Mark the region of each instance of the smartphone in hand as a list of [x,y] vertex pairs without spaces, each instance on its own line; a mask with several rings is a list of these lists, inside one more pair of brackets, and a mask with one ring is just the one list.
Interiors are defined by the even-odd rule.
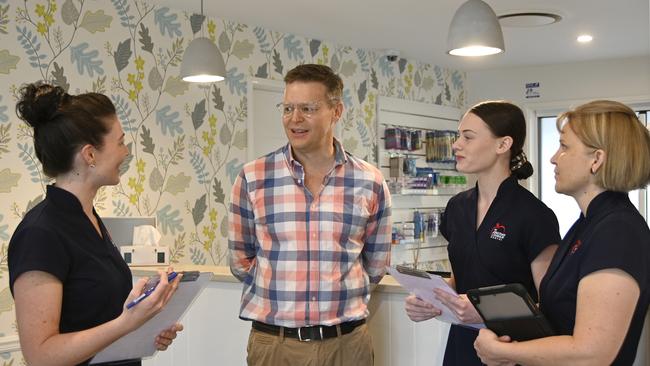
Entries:
[[[126,305],[127,309],[129,309],[136,305],[148,297],[155,289],[160,281],[158,274],[149,279],[145,285],[142,294]],[[168,274],[168,282],[172,282],[176,278],[178,274],[177,272],[172,272]]]

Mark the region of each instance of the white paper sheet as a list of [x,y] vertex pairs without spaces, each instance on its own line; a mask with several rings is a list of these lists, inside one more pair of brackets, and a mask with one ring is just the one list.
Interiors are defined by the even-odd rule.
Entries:
[[90,364],[120,360],[152,357],[156,352],[154,340],[157,335],[177,322],[184,315],[198,295],[211,279],[213,273],[201,273],[199,277],[195,281],[181,282],[176,292],[162,311],[139,328],[114,342],[105,349],[99,352],[92,360]]
[[457,324],[478,329],[486,327],[483,323],[477,324],[466,324],[460,321],[456,315],[447,307],[438,300],[433,290],[437,288],[454,295],[458,296],[455,290],[440,276],[432,274],[428,274],[430,278],[425,278],[402,273],[392,267],[387,267],[387,272],[398,281],[400,285],[421,299],[431,304],[441,310],[442,314],[434,318],[437,320],[453,324]]

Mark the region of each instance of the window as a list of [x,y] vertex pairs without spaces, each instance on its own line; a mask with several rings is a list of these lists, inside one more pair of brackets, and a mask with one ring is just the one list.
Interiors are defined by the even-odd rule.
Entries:
[[550,117],[542,117],[538,118],[539,138],[539,160],[538,164],[539,174],[540,199],[553,210],[557,217],[560,227],[560,234],[563,237],[580,214],[580,210],[575,201],[572,197],[557,193],[555,190],[554,167],[550,162],[551,158],[555,153],[559,145],[559,133],[556,127],[556,116]]

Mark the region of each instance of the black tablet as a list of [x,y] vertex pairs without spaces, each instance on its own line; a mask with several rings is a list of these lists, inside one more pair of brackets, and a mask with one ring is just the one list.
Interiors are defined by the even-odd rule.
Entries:
[[539,310],[523,285],[515,283],[468,290],[466,294],[483,319],[486,326],[500,336],[507,335],[513,340],[522,341],[555,335],[552,328],[544,316]]

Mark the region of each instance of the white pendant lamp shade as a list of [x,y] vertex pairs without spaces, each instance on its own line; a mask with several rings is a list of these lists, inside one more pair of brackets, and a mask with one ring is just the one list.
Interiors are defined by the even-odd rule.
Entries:
[[448,38],[448,53],[452,55],[461,56],[482,56],[500,53],[505,51],[504,41],[502,31],[499,22],[495,13],[488,4],[480,0],[468,0],[457,10],[453,18],[449,29]]
[[214,43],[209,38],[203,37],[198,37],[189,44],[183,56],[180,73],[182,80],[189,82],[215,82],[223,80],[226,74],[225,65],[222,55]]

